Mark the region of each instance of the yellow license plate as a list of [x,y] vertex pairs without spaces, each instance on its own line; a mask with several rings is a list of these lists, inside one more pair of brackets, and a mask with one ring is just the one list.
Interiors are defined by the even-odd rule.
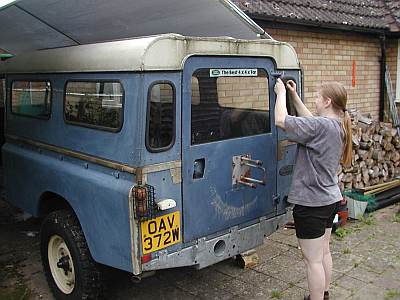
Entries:
[[177,243],[181,241],[180,222],[180,211],[175,212],[161,216],[151,220],[145,221],[141,223],[142,243],[142,248],[143,254],[147,254],[172,245]]

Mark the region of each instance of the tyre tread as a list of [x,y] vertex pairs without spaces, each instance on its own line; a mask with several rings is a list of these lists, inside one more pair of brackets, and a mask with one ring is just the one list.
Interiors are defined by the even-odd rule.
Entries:
[[[85,238],[78,220],[74,213],[70,210],[58,210],[49,214],[43,223],[42,229],[48,222],[57,223],[62,226],[65,232],[69,232],[75,243],[78,253],[81,267],[82,293],[81,297],[77,298],[71,298],[71,299],[94,300],[102,299],[102,280],[101,272],[97,263],[93,260],[86,242]],[[51,273],[45,272],[47,282],[52,289],[58,289],[52,277]],[[42,254],[42,262],[45,258],[43,252]],[[55,295],[53,290],[53,295]]]

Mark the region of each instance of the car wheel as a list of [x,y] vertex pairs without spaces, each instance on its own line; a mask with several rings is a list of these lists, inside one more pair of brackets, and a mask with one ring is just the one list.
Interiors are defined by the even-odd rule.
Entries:
[[42,225],[41,232],[41,252],[42,262],[47,281],[56,299],[74,300],[83,299],[100,299],[102,294],[101,279],[101,273],[99,267],[92,258],[80,225],[74,213],[70,210],[59,210],[51,213],[47,216]]

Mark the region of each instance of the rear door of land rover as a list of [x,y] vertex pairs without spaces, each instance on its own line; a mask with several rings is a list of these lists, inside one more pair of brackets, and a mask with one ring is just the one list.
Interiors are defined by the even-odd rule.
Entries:
[[273,111],[275,99],[273,88],[275,81],[272,75],[276,69],[272,59],[248,57],[215,57],[195,56],[189,58],[185,63],[183,75],[182,108],[182,152],[183,240],[186,244],[201,237],[222,234],[234,226],[242,227],[257,222],[262,216],[271,217],[276,215],[276,204],[273,199],[276,192],[276,150],[277,136]]

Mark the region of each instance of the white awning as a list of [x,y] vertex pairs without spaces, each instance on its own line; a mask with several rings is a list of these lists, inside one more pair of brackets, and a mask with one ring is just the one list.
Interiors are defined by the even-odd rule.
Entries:
[[0,48],[14,54],[35,50],[101,42],[141,36],[145,36],[164,33],[176,33],[188,36],[212,37],[221,36],[230,36],[243,39],[254,39],[265,34],[264,30],[255,23],[231,2],[227,0],[133,0],[22,0],[18,1],[0,0],[6,3],[0,10]]

